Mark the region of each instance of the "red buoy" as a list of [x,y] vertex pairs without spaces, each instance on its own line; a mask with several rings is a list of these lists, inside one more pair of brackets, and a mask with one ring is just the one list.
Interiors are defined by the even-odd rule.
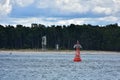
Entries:
[[80,56],[80,52],[81,44],[80,46],[79,41],[76,42],[78,43],[74,45],[74,48],[76,48],[76,54],[75,52],[74,62],[81,62],[82,61]]

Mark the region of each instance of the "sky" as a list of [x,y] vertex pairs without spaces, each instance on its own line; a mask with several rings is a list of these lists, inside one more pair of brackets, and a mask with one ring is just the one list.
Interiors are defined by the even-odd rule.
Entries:
[[120,0],[0,0],[0,24],[5,25],[12,25],[21,24],[26,26],[30,26],[33,23],[48,25],[62,25],[77,24],[81,25],[82,24],[103,25],[118,23],[119,26],[120,24]]

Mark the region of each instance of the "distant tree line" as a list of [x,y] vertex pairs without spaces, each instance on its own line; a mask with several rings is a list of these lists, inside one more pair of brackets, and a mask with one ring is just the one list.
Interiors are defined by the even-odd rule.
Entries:
[[41,46],[42,36],[46,35],[47,39],[47,48],[50,49],[55,49],[55,45],[58,44],[59,44],[60,49],[73,49],[73,45],[75,44],[78,39],[83,48],[83,50],[107,50],[116,51],[120,51],[120,26],[117,25],[119,24],[111,24],[104,26],[97,26],[99,25],[94,26],[89,24],[77,25],[73,24],[69,25],[65,26],[67,25],[60,26],[62,25],[56,25],[47,26],[40,24],[31,24],[31,27],[29,27],[21,25],[11,26],[13,25],[5,25],[7,26],[0,25],[0,49],[41,49],[42,45]]

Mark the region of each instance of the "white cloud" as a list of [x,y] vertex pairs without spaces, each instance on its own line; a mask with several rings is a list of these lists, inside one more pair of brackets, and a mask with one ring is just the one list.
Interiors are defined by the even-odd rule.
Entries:
[[33,3],[35,1],[33,0],[13,0],[13,3],[18,5],[22,7],[28,6],[29,5]]
[[54,10],[55,11],[59,11],[65,13],[78,13],[82,14],[90,12],[92,12],[96,14],[103,14],[108,15],[117,14],[115,13],[120,12],[120,6],[119,8],[120,4],[120,0],[51,0],[53,1],[47,0],[40,0],[38,3],[40,4],[37,4],[39,8],[49,8]]
[[33,3],[35,1],[33,0],[0,0],[0,18],[4,16],[5,17],[9,15],[7,14],[10,14],[14,6],[15,8],[17,5],[23,7],[25,7]]
[[119,18],[118,17],[110,16],[106,16],[108,17],[103,17],[98,19],[98,20],[103,21],[115,22],[119,21]]
[[89,7],[87,5],[85,6],[82,4],[86,4],[79,0],[51,0],[53,1],[47,0],[42,1],[44,0],[40,0],[38,3],[38,7],[41,8],[50,8],[57,11],[60,10],[58,11],[65,13],[63,12],[70,13],[68,12],[74,13],[72,12],[79,13],[83,13],[87,12]]
[[49,6],[53,7],[54,2],[53,4],[52,1],[46,0],[42,1],[42,0],[36,2],[38,8],[49,8]]
[[46,18],[46,21],[45,18],[40,18],[32,17],[30,18],[8,18],[0,19],[0,24],[6,25],[10,25],[8,24],[16,26],[14,25],[18,24],[21,24],[25,26],[31,26],[32,22],[33,23],[41,24],[48,25],[56,24],[56,22],[51,22],[51,20],[57,20],[54,18]]
[[120,16],[119,12],[120,14],[120,0],[113,0],[114,7],[113,8],[113,14],[116,15]]
[[28,18],[13,18],[1,19],[0,22],[2,21],[2,23],[0,23],[1,24],[5,24],[9,23],[11,25],[21,24],[27,26],[31,26],[32,23],[42,24],[50,26],[51,25],[63,25],[76,24],[80,24],[78,25],[82,24],[86,24],[99,25],[105,25],[114,23],[118,22],[119,26],[120,25],[119,21],[120,23],[120,17],[108,16],[109,17],[97,18],[80,18],[66,19],[62,18],[64,19],[60,18],[51,18],[53,17],[49,18],[43,18],[45,17],[41,18],[35,18],[37,17]]
[[116,4],[120,4],[120,0],[114,0],[112,1],[116,3]]
[[88,11],[88,9],[87,4],[85,8],[84,6],[84,3],[82,1],[78,0],[56,0],[55,4],[56,2],[56,7],[58,7],[61,11],[68,12],[82,13],[84,13]]
[[76,24],[84,24],[85,22],[85,20],[80,18],[75,18],[75,19],[63,20],[59,20],[57,23],[57,24],[62,25],[63,25]]
[[10,4],[10,0],[6,0],[2,3],[1,1],[0,6],[0,17],[6,16],[10,13],[12,9],[12,5]]
[[107,15],[111,14],[112,12],[111,8],[99,7],[95,7],[94,9],[93,7],[93,12],[100,14],[104,14],[103,13]]
[[[30,25],[32,23],[38,23],[48,25],[54,25],[52,24],[59,25],[68,25],[73,23],[74,24],[96,24],[109,23],[109,22],[114,23],[118,22],[119,25],[120,23],[120,13],[120,0],[0,0],[0,17],[2,16],[6,16],[9,18],[7,19],[1,19],[0,22],[5,23],[13,24],[17,24]],[[54,12],[53,13],[53,14],[62,13],[63,17],[65,15],[67,17],[66,15],[68,14],[73,15],[71,14],[76,13],[79,15],[74,15],[76,16],[84,14],[89,15],[93,14],[93,15],[88,18],[74,18],[74,17],[70,19],[65,19],[64,17],[56,18],[52,18],[52,16],[50,18],[46,17],[35,17],[31,16],[28,18],[11,18],[8,16],[7,15],[12,11],[13,7],[19,6],[21,7],[25,7],[30,5],[32,4],[37,6],[37,8],[46,9],[46,10],[48,9]],[[104,13],[104,17],[99,17],[93,18],[91,17],[95,17],[94,14],[100,15],[103,15]],[[25,15],[23,14],[22,14],[20,15]],[[61,16],[62,15],[58,14],[59,15]],[[50,13],[52,14],[52,12]],[[49,15],[49,12],[48,13]],[[46,14],[47,16],[47,13]]]

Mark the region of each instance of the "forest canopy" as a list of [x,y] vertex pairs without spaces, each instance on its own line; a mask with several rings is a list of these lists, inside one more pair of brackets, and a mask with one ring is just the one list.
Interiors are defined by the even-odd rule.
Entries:
[[83,50],[105,50],[116,51],[120,51],[120,26],[118,26],[118,24],[114,23],[116,24],[111,24],[104,26],[93,25],[89,24],[77,25],[73,24],[67,25],[60,26],[62,25],[55,25],[47,26],[40,24],[31,24],[31,26],[29,27],[21,25],[11,26],[13,25],[5,25],[7,26],[0,25],[0,49],[41,49],[42,45],[41,46],[42,37],[45,36],[47,37],[47,49],[55,49],[55,45],[58,44],[59,44],[60,49],[73,49],[73,45],[75,44],[78,39],[83,48]]

